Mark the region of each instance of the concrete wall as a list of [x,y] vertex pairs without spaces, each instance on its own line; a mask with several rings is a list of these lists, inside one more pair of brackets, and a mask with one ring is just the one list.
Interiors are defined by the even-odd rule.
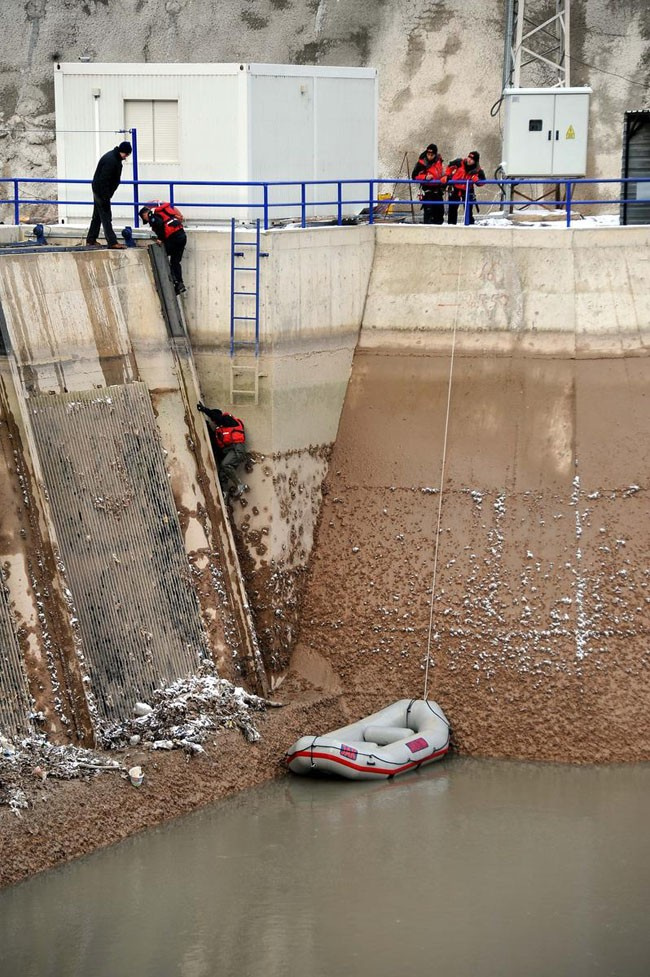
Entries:
[[[98,716],[128,714],[134,699],[196,666],[206,654],[212,657],[221,675],[266,689],[228,521],[223,512],[212,454],[204,428],[194,408],[200,394],[187,342],[169,340],[146,249],[120,252],[76,251],[6,254],[0,258],[0,295],[8,357],[3,359],[2,431],[5,453],[13,437],[16,451],[3,482],[3,506],[0,527],[5,584],[28,672],[30,690],[52,733],[75,727],[79,736],[88,739],[93,685],[104,669],[115,677],[130,673]],[[90,414],[102,404],[111,429],[98,438]],[[118,627],[133,614],[138,619],[123,642]],[[168,651],[180,648],[183,664],[169,662]],[[121,420],[117,399],[133,399]],[[115,659],[106,670],[103,646]],[[171,593],[178,584],[184,592],[180,600]],[[105,622],[115,621],[113,638]],[[87,706],[82,688],[91,692]],[[88,528],[99,512],[100,522]],[[140,395],[146,410],[137,408]]]
[[[57,61],[75,61],[82,56],[104,62],[251,61],[297,64],[369,66],[379,69],[379,121],[380,173],[389,178],[399,173],[406,151],[413,155],[434,139],[446,160],[471,148],[480,148],[486,172],[490,175],[501,160],[501,117],[490,113],[502,90],[505,0],[333,0],[234,0],[216,5],[210,0],[110,0],[90,0],[86,3],[62,4],[56,0],[3,0],[4,56],[0,93],[0,130],[4,174],[53,176],[53,70]],[[593,87],[588,175],[615,178],[620,172],[623,112],[642,106],[649,83],[650,7],[630,0],[614,4],[607,0],[589,0],[571,7],[572,84]],[[543,0],[527,0],[530,12],[547,12]],[[526,84],[549,84],[538,72],[521,80]]]
[[360,342],[362,348],[407,346],[430,350],[448,347],[451,332],[456,329],[456,349],[467,352],[482,350],[509,352],[516,348],[546,355],[583,356],[614,355],[648,348],[650,324],[650,297],[647,286],[650,267],[650,231],[644,228],[579,229],[463,228],[452,234],[445,228],[377,226],[375,255]]
[[436,698],[451,720],[454,748],[468,754],[578,763],[647,760],[650,755],[648,640],[650,633],[650,501],[647,490],[650,476],[648,233],[642,228],[590,231],[491,231],[385,227],[376,228],[376,249],[363,323],[328,475],[328,485],[303,600],[301,627],[291,666],[318,687],[343,694],[350,716],[366,715],[402,696]]
[[[267,663],[273,668],[285,667],[297,626],[301,594],[319,512],[330,450],[336,435],[362,316],[374,250],[374,230],[370,227],[270,231],[263,234],[261,247],[269,256],[261,259],[260,308],[259,402],[243,396],[233,407],[230,403],[230,234],[216,231],[190,232],[186,280],[191,287],[182,301],[205,403],[230,409],[245,421],[248,447],[252,454],[251,470],[244,476],[251,490],[232,514],[239,530],[240,552],[256,617],[259,638]],[[245,361],[255,366],[254,355]]]

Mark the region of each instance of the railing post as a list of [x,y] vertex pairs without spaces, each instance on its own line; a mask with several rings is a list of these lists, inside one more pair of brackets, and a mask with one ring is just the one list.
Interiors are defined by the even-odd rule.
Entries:
[[565,195],[567,216],[567,227],[571,227],[571,208],[572,188],[572,184],[569,180],[566,183],[566,191]]
[[264,182],[263,189],[263,206],[264,226],[264,230],[268,230],[269,226],[269,217],[268,208],[269,204],[268,199],[268,184]]
[[301,224],[302,228],[306,228],[306,185],[304,181],[301,185]]
[[374,193],[375,181],[370,179],[369,184],[369,224],[374,224]]
[[13,179],[12,181],[14,189],[14,221],[15,225],[19,225],[19,195],[18,186],[19,182],[17,179]]
[[137,134],[137,129],[133,127],[130,131],[131,136],[132,152],[133,182],[134,214],[134,227],[139,227],[139,190],[138,181],[139,177],[138,170],[138,157]]
[[464,225],[466,226],[470,224],[471,210],[471,203],[469,202],[470,184],[469,179],[465,184],[464,212]]
[[337,180],[337,224],[340,226],[342,223],[342,182]]

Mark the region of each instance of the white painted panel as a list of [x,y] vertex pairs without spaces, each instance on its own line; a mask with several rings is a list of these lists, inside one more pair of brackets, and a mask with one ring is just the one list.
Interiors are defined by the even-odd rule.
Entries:
[[[278,75],[251,76],[249,90],[250,179],[263,181],[314,180],[314,81],[309,77]],[[300,187],[269,187],[269,203],[292,202],[300,201]],[[275,216],[300,216],[300,207],[284,208],[280,211],[270,208],[271,219]]]
[[[315,180],[337,179],[368,179],[376,175],[377,156],[376,109],[376,88],[374,79],[354,79],[331,77],[318,77],[315,82]],[[345,185],[341,188],[343,199],[359,200],[367,194],[367,186]],[[335,199],[337,188],[333,185],[321,189],[316,199]],[[343,213],[356,213],[365,205],[365,200],[343,208]]]
[[556,176],[584,176],[586,171],[589,104],[589,93],[564,92],[558,90],[555,97],[554,146],[553,171]]
[[504,96],[505,108],[504,145],[503,157],[504,169],[508,176],[538,176],[551,175],[553,171],[553,139],[554,95],[553,91],[546,91],[527,94],[518,93]]
[[137,100],[129,99],[124,102],[125,118],[125,129],[135,129],[137,134],[137,149],[140,163],[154,161],[154,129],[153,108],[154,102],[150,100]]
[[153,100],[153,111],[154,157],[156,162],[178,163],[179,158],[178,119],[178,102],[174,100]]

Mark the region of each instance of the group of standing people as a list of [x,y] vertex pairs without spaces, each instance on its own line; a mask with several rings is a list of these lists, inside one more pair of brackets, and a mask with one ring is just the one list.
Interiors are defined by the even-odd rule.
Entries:
[[424,223],[440,225],[444,223],[445,209],[445,195],[447,199],[447,223],[453,225],[457,224],[459,206],[467,197],[469,209],[469,223],[474,224],[473,211],[476,201],[474,186],[485,180],[486,176],[480,165],[480,154],[475,149],[464,158],[460,157],[450,161],[446,167],[436,145],[431,142],[420,156],[412,171],[411,178],[422,183],[421,195]]

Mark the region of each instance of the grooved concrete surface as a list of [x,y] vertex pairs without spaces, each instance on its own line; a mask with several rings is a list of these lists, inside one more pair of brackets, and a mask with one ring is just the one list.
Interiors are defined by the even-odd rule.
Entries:
[[208,650],[207,636],[202,628],[196,594],[165,466],[162,444],[156,428],[149,394],[144,384],[137,383],[94,391],[32,398],[30,410],[60,546],[79,620],[91,689],[101,720],[119,719],[130,714],[136,701],[150,701],[153,691],[196,669]]

